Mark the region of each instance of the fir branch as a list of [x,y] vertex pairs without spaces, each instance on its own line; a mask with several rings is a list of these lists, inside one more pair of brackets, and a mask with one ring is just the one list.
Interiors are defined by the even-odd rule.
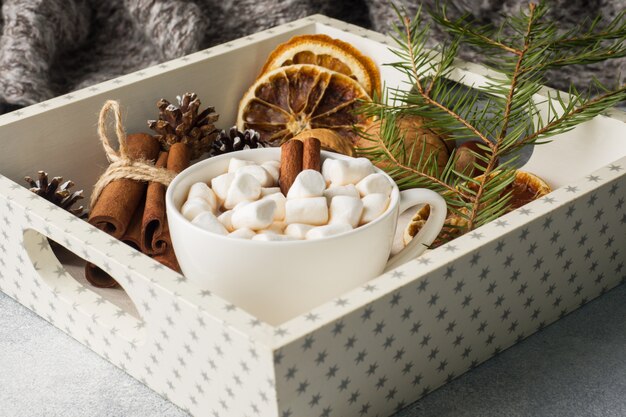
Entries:
[[[425,103],[437,108],[451,116],[459,123],[464,126],[480,139],[488,146],[492,147],[493,145],[489,139],[479,130],[460,115],[438,101],[432,99],[430,95],[430,91],[425,90],[422,84],[420,73],[416,64],[417,58],[414,53],[414,39],[412,27],[410,19],[406,16],[403,16],[403,22],[406,35],[406,49],[409,55],[409,59],[411,63],[412,75],[415,81],[417,89]],[[407,106],[410,108],[413,106]]]
[[[452,35],[452,40],[433,51],[426,48],[429,28],[420,19],[421,8],[411,21],[404,12],[393,6],[400,19],[394,39],[398,47],[391,50],[400,60],[389,65],[405,74],[411,89],[385,88],[385,95],[379,100],[362,106],[359,111],[381,120],[380,132],[372,146],[358,151],[378,163],[393,177],[401,188],[427,187],[442,193],[452,214],[457,217],[456,229],[464,233],[493,220],[509,210],[512,193],[510,186],[515,179],[517,157],[514,152],[527,145],[545,143],[547,138],[568,131],[626,99],[626,84],[612,90],[596,81],[590,90],[602,93],[594,98],[591,91],[583,96],[572,86],[568,93],[549,94],[543,108],[536,100],[536,95],[542,87],[546,71],[551,68],[568,65],[593,63],[626,55],[626,13],[621,13],[607,25],[598,31],[600,19],[560,33],[555,23],[547,19],[547,3],[542,1],[538,4],[530,3],[527,10],[506,18],[499,28],[476,25],[465,16],[451,21],[447,16],[445,7],[431,13],[433,20]],[[469,149],[475,160],[473,166],[480,174],[474,178],[455,169],[456,151],[452,153],[443,170],[439,167],[437,157],[426,153],[425,144],[418,153],[415,140],[408,150],[403,136],[395,127],[396,119],[416,115],[420,129],[442,132],[453,142],[467,138],[479,141],[482,154]],[[495,64],[493,68],[500,76],[487,78],[487,85],[463,89],[448,81],[459,47],[463,42],[476,47]]]
[[573,65],[587,65],[605,61],[609,59],[614,59],[621,58],[626,56],[626,47],[616,43],[610,46],[599,48],[593,48],[589,47],[581,50],[573,51],[565,55],[557,55],[552,58],[532,67],[528,67],[523,71],[529,73]]
[[578,107],[574,105],[580,101],[580,97],[571,101],[569,106],[563,101],[559,99],[560,103],[565,106],[565,112],[560,116],[554,116],[550,122],[533,133],[527,136],[516,144],[517,148],[531,144],[541,139],[568,131],[572,129],[582,122],[593,118],[607,109],[616,105],[626,100],[626,83],[616,90],[608,92],[586,101]]
[[425,92],[425,96],[432,97],[433,88],[443,77],[447,76],[456,57],[461,38],[456,38],[448,45],[444,44],[442,48],[441,57],[434,74],[430,78],[430,82]]
[[494,148],[494,153],[497,153],[497,148],[504,138],[510,121],[510,116],[518,81],[521,74],[522,64],[529,49],[530,37],[534,20],[534,14],[537,6],[533,3],[530,3],[529,8],[529,14],[527,30],[525,36],[525,40],[524,47],[518,55],[516,65],[513,73],[511,77],[510,87],[505,106],[503,119],[502,128]]
[[500,49],[504,51],[518,55],[522,54],[521,50],[505,44],[498,40],[490,37],[471,27],[471,23],[467,20],[469,15],[465,15],[453,21],[448,19],[445,4],[442,7],[441,13],[431,13],[432,19],[443,27],[448,29],[450,32],[465,38],[470,43],[477,45],[484,46],[486,45]]
[[[518,86],[518,78],[520,77],[522,65],[530,46],[530,39],[536,17],[535,15],[536,7],[535,3],[530,3],[526,31],[524,35],[524,46],[522,50],[516,50],[517,59],[510,83],[509,91],[505,103],[500,132],[494,144],[489,141],[491,149],[491,155],[478,184],[478,188],[473,198],[469,207],[469,211],[465,217],[467,222],[467,231],[473,230],[476,225],[477,218],[485,205],[483,195],[486,191],[486,187],[487,183],[493,180],[492,173],[496,167],[499,147],[505,138],[510,120],[511,111],[513,106],[516,90]],[[505,198],[498,206],[497,214],[507,209],[509,199]]]
[[559,34],[553,24],[547,29],[545,39],[536,41],[534,47],[543,49],[545,57],[538,65],[528,67],[525,72],[544,71],[548,69],[572,65],[585,65],[626,56],[626,45],[624,41],[626,37],[626,12],[622,11],[601,30],[595,30],[601,21],[599,17],[593,20],[587,29],[583,31],[584,23],[564,33]]
[[[623,39],[626,35],[626,11],[620,11],[601,31],[593,32],[601,21],[599,16],[594,19],[587,30],[587,31],[579,34],[580,28],[575,28],[570,30],[563,34],[560,38],[553,40],[548,40],[547,43],[550,49],[559,50],[570,47],[586,47],[610,40],[618,40]],[[581,28],[585,26],[585,21],[581,24],[577,26]]]

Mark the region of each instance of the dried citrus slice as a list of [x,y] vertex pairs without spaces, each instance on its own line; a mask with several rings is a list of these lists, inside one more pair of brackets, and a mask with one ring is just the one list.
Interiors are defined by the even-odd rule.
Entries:
[[[548,194],[552,191],[550,187],[544,180],[533,174],[525,171],[517,170],[516,169],[514,181],[502,190],[501,195],[511,192],[511,198],[509,202],[509,210],[514,210],[528,203],[544,196]],[[468,188],[475,190],[477,189],[476,184],[468,184]],[[485,176],[481,175],[476,177],[477,180],[481,180]]]
[[[503,194],[512,192],[509,210],[514,210],[534,200],[542,197],[551,192],[551,188],[540,178],[533,174],[519,170],[515,172],[515,180],[503,190]],[[463,218],[450,212],[439,235],[433,243],[432,247],[437,247],[461,235],[463,227],[467,225],[467,221]],[[430,207],[427,205],[421,208],[415,215],[404,231],[403,240],[406,245],[419,231],[427,221],[430,213]],[[473,189],[474,184],[468,186]],[[478,176],[477,179],[483,178]]]
[[295,36],[287,42],[280,45],[271,53],[261,71],[261,75],[267,72],[280,67],[297,64],[308,64],[321,66],[348,76],[354,79],[362,85],[371,97],[374,93],[380,94],[381,83],[379,69],[372,60],[348,43],[322,34]]
[[360,84],[348,76],[319,66],[301,64],[277,68],[262,75],[249,89],[244,95],[239,106],[237,125],[240,130],[253,129],[259,132],[262,139],[276,146],[305,130],[319,128],[331,129],[353,143],[357,140],[358,135],[352,126],[363,124],[367,121],[366,116],[354,113],[361,100],[370,100],[368,94]]

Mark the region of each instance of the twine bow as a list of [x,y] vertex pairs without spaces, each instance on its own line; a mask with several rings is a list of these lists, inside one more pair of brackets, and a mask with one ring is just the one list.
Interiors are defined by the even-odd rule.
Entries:
[[[100,177],[96,183],[91,196],[90,207],[93,207],[104,188],[112,181],[125,178],[140,181],[144,181],[157,182],[162,184],[168,186],[176,174],[163,168],[157,168],[148,161],[140,159],[131,159],[127,154],[126,132],[123,127],[121,112],[118,101],[108,100],[105,103],[100,112],[97,131],[98,135],[108,159],[111,163],[104,173]],[[116,151],[112,146],[106,132],[106,122],[109,111],[113,111],[115,122],[115,131],[119,145],[119,150]]]

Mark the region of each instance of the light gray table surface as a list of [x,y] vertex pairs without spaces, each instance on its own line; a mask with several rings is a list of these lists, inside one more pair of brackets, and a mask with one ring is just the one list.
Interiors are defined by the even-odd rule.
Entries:
[[[622,285],[597,299],[406,408],[394,417],[432,417],[473,416],[618,417],[626,416],[626,285]],[[71,417],[78,416],[101,417],[122,416],[126,417],[187,416],[184,412],[7,296],[0,292],[0,417]]]

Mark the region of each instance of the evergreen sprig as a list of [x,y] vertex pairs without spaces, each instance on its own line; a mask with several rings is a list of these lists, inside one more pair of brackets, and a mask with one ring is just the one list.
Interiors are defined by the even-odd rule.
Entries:
[[[543,87],[547,70],[570,65],[584,65],[626,56],[626,13],[621,13],[602,27],[600,19],[584,22],[574,29],[563,31],[547,17],[548,5],[543,1],[537,4],[531,2],[517,14],[507,17],[499,27],[478,25],[466,15],[456,19],[450,19],[444,5],[430,12],[433,22],[444,29],[451,37],[434,50],[426,48],[431,27],[423,21],[421,8],[411,20],[405,10],[393,6],[400,20],[393,37],[397,46],[391,50],[399,60],[388,64],[404,74],[409,85],[392,88],[386,87],[381,98],[361,107],[362,111],[381,120],[380,134],[376,137],[363,133],[365,138],[373,141],[372,146],[361,148],[360,153],[381,164],[402,188],[426,187],[441,193],[446,200],[450,211],[462,219],[463,233],[472,230],[499,217],[510,209],[511,193],[505,191],[515,178],[515,166],[519,149],[525,146],[546,143],[552,136],[566,132],[626,99],[626,84],[611,88],[595,80],[591,81],[589,91],[582,93],[572,85],[567,92],[550,92],[542,102],[537,102],[537,95]],[[444,169],[440,171],[435,156],[423,152],[415,154],[415,140],[412,149],[406,149],[403,133],[396,127],[396,119],[406,116],[417,116],[424,121],[423,128],[445,132],[449,141],[471,138],[480,141],[484,156],[472,151],[473,156],[484,163],[474,165],[481,175],[472,178],[454,169],[454,151]],[[460,47],[466,45],[478,49],[486,58],[487,64],[498,76],[489,76],[485,85],[463,89],[449,80]]]

